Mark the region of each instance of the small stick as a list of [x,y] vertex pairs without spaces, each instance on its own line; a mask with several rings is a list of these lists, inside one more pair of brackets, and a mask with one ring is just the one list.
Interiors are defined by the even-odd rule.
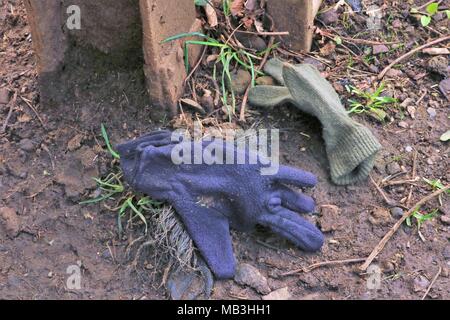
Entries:
[[190,78],[191,78],[200,65],[206,52],[207,48],[207,46],[204,46],[201,56],[196,64],[184,81],[185,86],[187,82]]
[[256,32],[240,30],[235,31],[238,33],[252,34],[264,36],[288,36],[290,33],[286,31],[284,32]]
[[426,298],[430,291],[432,287],[440,275],[442,271],[442,267],[439,267],[439,269],[435,276],[434,277],[432,281],[427,289],[425,293],[421,299],[422,300],[424,300]]
[[38,119],[44,129],[47,129],[46,126],[43,121],[39,114],[35,108],[28,100],[21,96],[20,97],[28,106],[34,113]]
[[280,275],[283,276],[287,276],[297,274],[302,272],[306,273],[311,272],[311,271],[320,267],[334,265],[338,265],[354,263],[365,261],[366,258],[356,258],[352,259],[340,260],[331,261],[327,261],[313,264],[307,267],[302,268],[286,272]]
[[387,197],[387,196],[381,188],[375,181],[371,175],[369,175],[369,177],[372,183],[375,187],[377,191],[381,194],[384,200],[388,205],[392,206],[396,206],[396,205],[395,201],[394,201]]
[[2,129],[1,133],[4,133],[6,130],[10,119],[12,115],[12,113],[16,104],[17,96],[17,92],[15,92],[13,98],[9,103],[10,103],[10,107],[6,118],[2,127]]
[[417,52],[441,42],[445,41],[450,40],[450,36],[446,36],[434,40],[416,48],[406,53],[395,60],[390,64],[379,74],[378,79],[382,80],[388,71],[394,66],[405,59]]
[[393,235],[400,227],[407,218],[411,217],[414,212],[415,212],[417,208],[421,207],[422,205],[436,197],[450,189],[450,185],[447,186],[427,196],[419,201],[407,212],[403,215],[389,231],[378,244],[366,260],[363,265],[360,266],[360,270],[365,271],[369,266],[372,262],[384,248],[387,243]]

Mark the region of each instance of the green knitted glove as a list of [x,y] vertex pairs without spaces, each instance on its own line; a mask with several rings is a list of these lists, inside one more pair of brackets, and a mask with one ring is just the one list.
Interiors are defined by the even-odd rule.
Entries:
[[325,142],[328,159],[330,164],[331,176],[332,181],[339,185],[346,185],[365,180],[373,167],[376,155],[381,146],[369,129],[356,122],[349,117],[337,94],[329,82],[321,76],[320,72],[313,66],[308,64],[294,65],[288,64],[276,59],[271,59],[263,70],[285,87],[271,86],[257,86],[249,91],[249,102],[255,106],[270,108],[288,102],[292,103],[302,111],[318,118],[323,125],[323,138]]

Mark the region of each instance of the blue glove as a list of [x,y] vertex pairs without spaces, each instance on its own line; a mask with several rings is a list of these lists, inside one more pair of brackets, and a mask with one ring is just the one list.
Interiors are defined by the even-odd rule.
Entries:
[[[172,205],[180,216],[188,232],[213,273],[219,278],[232,278],[235,272],[235,264],[229,227],[242,231],[249,231],[257,224],[267,226],[276,233],[288,239],[302,249],[308,251],[315,251],[320,249],[323,243],[323,235],[316,227],[299,216],[296,212],[312,212],[315,205],[312,198],[294,191],[285,185],[292,185],[298,187],[313,187],[317,181],[314,175],[295,168],[280,166],[278,173],[272,176],[261,175],[262,161],[257,164],[248,164],[251,153],[243,149],[232,148],[220,139],[199,142],[202,148],[221,150],[202,164],[174,164],[171,157],[173,148],[191,150],[192,160],[195,146],[193,141],[170,142],[170,131],[161,131],[148,134],[136,140],[118,146],[122,167],[126,181],[136,190],[158,200],[166,201]],[[206,164],[227,152],[234,152],[235,160],[240,156],[245,157],[247,164]]]

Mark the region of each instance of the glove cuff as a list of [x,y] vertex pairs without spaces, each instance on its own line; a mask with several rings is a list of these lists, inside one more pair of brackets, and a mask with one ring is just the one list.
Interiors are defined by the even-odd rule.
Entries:
[[373,168],[376,155],[381,148],[380,144],[369,129],[354,122],[354,125],[346,128],[344,132],[335,132],[336,136],[341,138],[332,146],[327,146],[327,152],[331,170],[331,177],[334,183],[338,185],[347,185],[365,180]]

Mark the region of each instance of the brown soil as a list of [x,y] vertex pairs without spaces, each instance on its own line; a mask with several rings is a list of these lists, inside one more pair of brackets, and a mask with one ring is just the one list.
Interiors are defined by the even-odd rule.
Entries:
[[[0,299],[167,299],[166,290],[131,271],[124,253],[133,236],[118,237],[116,215],[99,205],[81,206],[76,204],[94,189],[90,177],[106,173],[111,161],[104,149],[99,132],[100,123],[106,123],[112,141],[117,143],[168,124],[153,122],[149,116],[150,106],[143,103],[143,75],[124,74],[121,82],[116,81],[118,74],[110,74],[96,80],[89,90],[79,90],[71,103],[54,110],[40,105],[35,70],[36,64],[23,4],[17,0],[0,0],[0,87],[18,92],[6,132],[0,135],[0,207],[8,207],[14,210],[2,209],[0,217]],[[283,277],[282,273],[317,262],[366,257],[399,217],[390,215],[388,206],[370,182],[346,187],[333,186],[330,182],[318,123],[290,107],[283,107],[276,113],[254,115],[266,126],[275,126],[282,130],[282,153],[284,163],[317,173],[320,183],[312,192],[322,216],[310,216],[326,230],[326,243],[319,254],[305,254],[286,242],[260,229],[251,234],[233,233],[236,260],[256,266],[267,278],[271,290],[288,287],[293,299],[420,299],[438,269],[443,268],[428,296],[434,299],[450,299],[450,293],[450,228],[446,219],[450,214],[450,202],[443,196],[441,206],[436,200],[421,209],[427,212],[440,207],[439,216],[422,224],[421,231],[425,241],[421,240],[415,222],[412,228],[404,225],[391,239],[376,261],[382,270],[382,282],[379,290],[369,290],[367,286],[368,275],[360,273],[357,268],[359,264],[325,267],[306,273]],[[436,87],[441,78],[427,70],[428,55],[418,54],[404,61],[402,81],[386,79],[389,92],[402,101],[410,98],[416,101],[425,94],[419,103],[415,103],[415,120],[403,109],[391,110],[392,121],[382,124],[362,115],[357,119],[371,127],[384,147],[372,176],[378,182],[396,169],[392,162],[396,162],[406,173],[395,180],[408,179],[413,171],[414,150],[417,150],[417,176],[440,180],[444,185],[450,183],[449,145],[439,141],[440,135],[449,129],[449,103]],[[401,5],[391,16],[401,20],[404,26],[396,32],[389,29],[386,33],[396,33],[404,41],[406,47],[377,58],[380,67],[415,45],[414,41],[422,43],[435,35],[403,18]],[[340,93],[345,96],[341,83],[344,78],[355,84],[369,83],[375,74],[363,73],[364,77],[355,76],[357,72],[344,70],[348,56],[337,52],[332,58],[337,67],[325,71]],[[212,299],[259,299],[260,295],[253,290],[230,281],[216,282]],[[66,285],[68,266],[82,265],[82,290],[69,290]],[[410,184],[402,184],[384,188],[387,195],[399,203],[410,194]],[[420,181],[412,187],[411,200],[404,206],[410,206],[431,192],[431,187]],[[8,114],[9,105],[0,105],[0,130]],[[427,110],[435,108],[436,116],[432,120]],[[324,43],[318,38],[314,46],[324,47]],[[407,128],[399,127],[399,121],[406,122]],[[26,102],[35,108],[35,113]],[[414,149],[407,153],[408,146]]]

